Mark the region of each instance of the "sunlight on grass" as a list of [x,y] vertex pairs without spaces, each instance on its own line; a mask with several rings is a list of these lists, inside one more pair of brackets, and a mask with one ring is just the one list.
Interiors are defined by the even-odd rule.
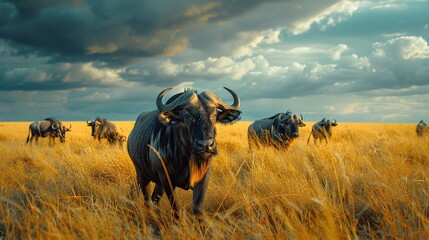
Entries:
[[[416,138],[414,124],[356,124],[340,123],[334,130],[329,144],[305,143],[312,127],[310,123],[299,131],[301,135],[289,150],[277,150],[271,147],[249,150],[247,140],[247,127],[251,122],[240,122],[234,125],[217,125],[219,155],[213,159],[210,183],[205,200],[205,216],[197,220],[191,213],[192,191],[176,190],[180,205],[180,220],[174,220],[168,200],[163,197],[158,208],[150,209],[145,206],[142,195],[136,192],[134,167],[128,156],[125,146],[110,146],[105,139],[99,142],[90,137],[90,129],[85,122],[72,122],[72,131],[67,133],[67,143],[49,146],[47,138],[38,140],[40,146],[25,144],[29,123],[2,123],[0,130],[1,169],[0,180],[0,236],[12,239],[139,239],[156,238],[273,239],[339,239],[364,238],[423,239],[429,237],[429,138]],[[133,126],[133,122],[115,122],[124,135],[128,135]]]

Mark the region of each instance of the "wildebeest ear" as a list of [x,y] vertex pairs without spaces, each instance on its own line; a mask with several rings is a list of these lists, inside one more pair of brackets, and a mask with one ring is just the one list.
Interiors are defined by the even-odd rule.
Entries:
[[299,124],[298,122],[299,127],[303,127],[307,125],[306,124],[300,120],[299,119]]
[[160,111],[158,117],[159,121],[164,124],[176,124],[180,122],[180,115],[175,113],[172,111]]
[[218,110],[217,119],[218,122],[223,123],[232,123],[241,119],[240,117],[241,111],[232,109],[228,109],[224,110]]

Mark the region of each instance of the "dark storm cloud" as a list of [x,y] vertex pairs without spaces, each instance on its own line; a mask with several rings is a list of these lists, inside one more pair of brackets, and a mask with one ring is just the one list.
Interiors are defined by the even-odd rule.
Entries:
[[215,2],[203,1],[162,1],[150,2],[137,0],[117,1],[31,1],[27,1],[4,1],[0,7],[8,12],[1,20],[0,31],[0,37],[6,40],[22,54],[36,53],[42,56],[49,56],[55,61],[102,61],[118,66],[129,63],[138,58],[160,55],[173,55],[185,50],[189,42],[189,37],[183,32],[189,28],[226,20],[236,15],[248,11],[262,1],[219,1]]
[[[149,63],[153,65],[157,56],[173,55],[183,52],[190,46],[200,52],[202,57],[213,56],[223,56],[258,37],[258,31],[282,26],[301,12],[303,16],[309,16],[322,7],[334,3],[313,4],[304,10],[298,6],[305,3],[290,1],[192,1],[167,1],[149,2],[136,0],[122,1],[52,1],[29,1],[3,1],[0,5],[8,13],[1,18],[0,31],[0,39],[4,40],[3,44],[14,50],[11,54],[3,54],[1,81],[4,90],[45,90],[72,89],[97,86],[101,87],[117,86],[125,81],[142,83],[146,85],[169,86],[196,79],[215,80],[229,75],[201,73],[197,75],[183,74],[172,77],[151,68],[145,69],[150,75],[128,74],[133,65],[141,64],[140,69]],[[270,18],[261,21],[261,17],[273,12]],[[72,64],[71,70],[63,68],[63,64]],[[288,6],[300,11],[289,11]],[[288,10],[289,14],[285,14],[282,9]],[[14,57],[15,61],[9,61]]]

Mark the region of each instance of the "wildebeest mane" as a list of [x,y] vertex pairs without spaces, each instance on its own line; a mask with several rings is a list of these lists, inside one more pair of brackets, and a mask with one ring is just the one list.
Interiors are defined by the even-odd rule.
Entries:
[[103,123],[107,121],[108,120],[102,117],[97,117],[95,120],[95,122],[98,122]]
[[[142,146],[142,155],[148,156],[150,150],[148,146],[150,144],[159,152],[163,159],[166,159],[167,168],[173,180],[176,174],[175,169],[183,169],[189,173],[188,162],[178,161],[182,159],[189,159],[191,154],[190,144],[190,138],[186,129],[181,123],[172,125],[168,124],[163,124],[157,119],[158,110],[146,113],[154,116],[147,118],[151,120],[146,128],[142,129],[141,136],[148,136],[143,139]],[[175,185],[185,189],[189,189],[189,184],[188,179],[183,179],[186,181],[182,183],[175,182]],[[152,180],[158,179],[155,175]],[[146,162],[149,166],[152,163]],[[187,148],[183,148],[185,145]],[[150,159],[149,157],[144,159]]]

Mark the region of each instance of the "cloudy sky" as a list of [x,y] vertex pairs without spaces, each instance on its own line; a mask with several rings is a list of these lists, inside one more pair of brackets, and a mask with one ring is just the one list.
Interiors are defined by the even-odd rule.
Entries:
[[324,117],[335,118],[340,122],[403,122],[416,123],[421,120],[429,121],[429,0],[367,0],[361,1],[263,0],[162,0],[156,1],[134,0],[0,0],[0,121],[35,121],[51,116],[67,121],[83,121],[100,116],[113,120],[135,120],[140,112],[155,109],[156,94],[168,87],[173,87],[172,94],[187,88],[213,92],[232,104],[232,97],[221,87],[226,86],[236,91],[242,99],[242,119],[249,121],[289,110],[303,114],[306,121],[317,121]]

